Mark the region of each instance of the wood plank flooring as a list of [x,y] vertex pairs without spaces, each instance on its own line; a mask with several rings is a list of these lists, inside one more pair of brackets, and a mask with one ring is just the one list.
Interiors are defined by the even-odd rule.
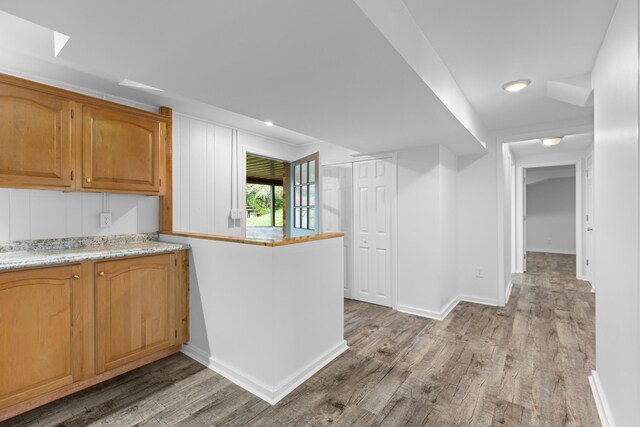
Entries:
[[178,354],[12,419],[2,424],[14,426],[40,425],[189,426],[419,426],[469,425],[474,426],[583,426],[600,425],[587,377],[595,366],[594,319],[594,298],[588,283],[575,280],[575,256],[529,253],[528,257],[529,273],[515,276],[511,299],[504,309],[462,302],[444,321],[434,321],[396,312],[385,308],[349,300],[345,302],[345,333],[350,349],[275,406],[271,406],[182,354]]

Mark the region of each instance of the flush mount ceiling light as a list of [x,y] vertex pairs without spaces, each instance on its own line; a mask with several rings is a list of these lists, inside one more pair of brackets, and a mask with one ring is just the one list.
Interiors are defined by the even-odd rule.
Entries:
[[162,91],[164,90],[154,87],[141,83],[127,79],[123,79],[119,84],[120,85],[133,88],[140,89],[156,91]]
[[548,147],[553,146],[559,145],[561,143],[562,137],[552,137],[548,138],[542,138],[541,140],[543,144],[544,145]]
[[514,81],[508,82],[502,85],[502,89],[508,92],[518,92],[526,88],[531,84],[531,80],[527,79],[522,79]]
[[265,123],[264,121],[265,125],[269,126],[273,126],[274,125],[273,122],[269,121],[265,121]]

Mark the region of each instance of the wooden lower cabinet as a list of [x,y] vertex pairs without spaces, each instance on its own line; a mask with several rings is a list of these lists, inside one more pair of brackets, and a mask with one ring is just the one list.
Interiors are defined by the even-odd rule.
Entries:
[[119,259],[0,273],[0,421],[29,410],[179,351],[182,343],[188,339],[188,309],[184,302],[188,294],[188,266],[186,250],[175,253]]
[[92,343],[84,328],[91,315],[86,303],[88,293],[81,279],[81,265],[66,266],[0,274],[0,409],[7,407],[82,379],[85,367],[93,354]]
[[141,258],[125,259],[100,263],[96,265],[96,373],[101,373],[175,345],[177,339],[176,306],[180,301],[176,300],[175,259],[175,255],[160,255]]

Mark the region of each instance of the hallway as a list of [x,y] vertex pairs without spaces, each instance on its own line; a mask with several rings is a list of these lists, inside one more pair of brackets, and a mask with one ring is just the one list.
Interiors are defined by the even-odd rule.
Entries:
[[594,297],[587,283],[574,279],[574,256],[529,253],[530,273],[516,276],[511,298],[505,309],[462,302],[442,323],[355,301],[345,300],[345,330],[350,349],[276,405],[271,406],[182,354],[178,354],[10,420],[6,425],[72,425],[107,424],[123,426],[136,425],[251,425],[274,426],[327,425],[355,426],[454,425],[488,426],[493,425],[521,426],[600,425],[587,378],[594,366]]

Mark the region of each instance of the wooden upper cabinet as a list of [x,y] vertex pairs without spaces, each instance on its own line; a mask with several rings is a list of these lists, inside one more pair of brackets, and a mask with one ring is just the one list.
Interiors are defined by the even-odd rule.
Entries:
[[161,194],[161,180],[164,175],[164,143],[165,123],[145,116],[103,108],[86,104],[82,109],[82,189],[86,191],[125,192],[147,194]]
[[92,342],[83,340],[83,323],[89,321],[86,309],[86,294],[80,279],[81,269],[80,265],[72,265],[4,273],[0,274],[0,347],[0,409],[4,408],[67,385],[80,379],[85,375],[86,364],[93,352]]
[[43,188],[69,190],[72,186],[72,115],[73,102],[63,97],[0,82],[0,186],[20,188]]
[[168,161],[166,155],[170,150],[165,145],[171,142],[166,131],[171,119],[171,110],[164,107],[161,115],[14,77],[0,74],[0,187],[126,193],[153,195],[164,195],[167,184],[165,177]]
[[95,290],[96,312],[96,373],[100,373],[113,369],[175,345],[179,344],[176,320],[179,308],[176,289],[175,256],[168,254],[110,261],[96,264]]

